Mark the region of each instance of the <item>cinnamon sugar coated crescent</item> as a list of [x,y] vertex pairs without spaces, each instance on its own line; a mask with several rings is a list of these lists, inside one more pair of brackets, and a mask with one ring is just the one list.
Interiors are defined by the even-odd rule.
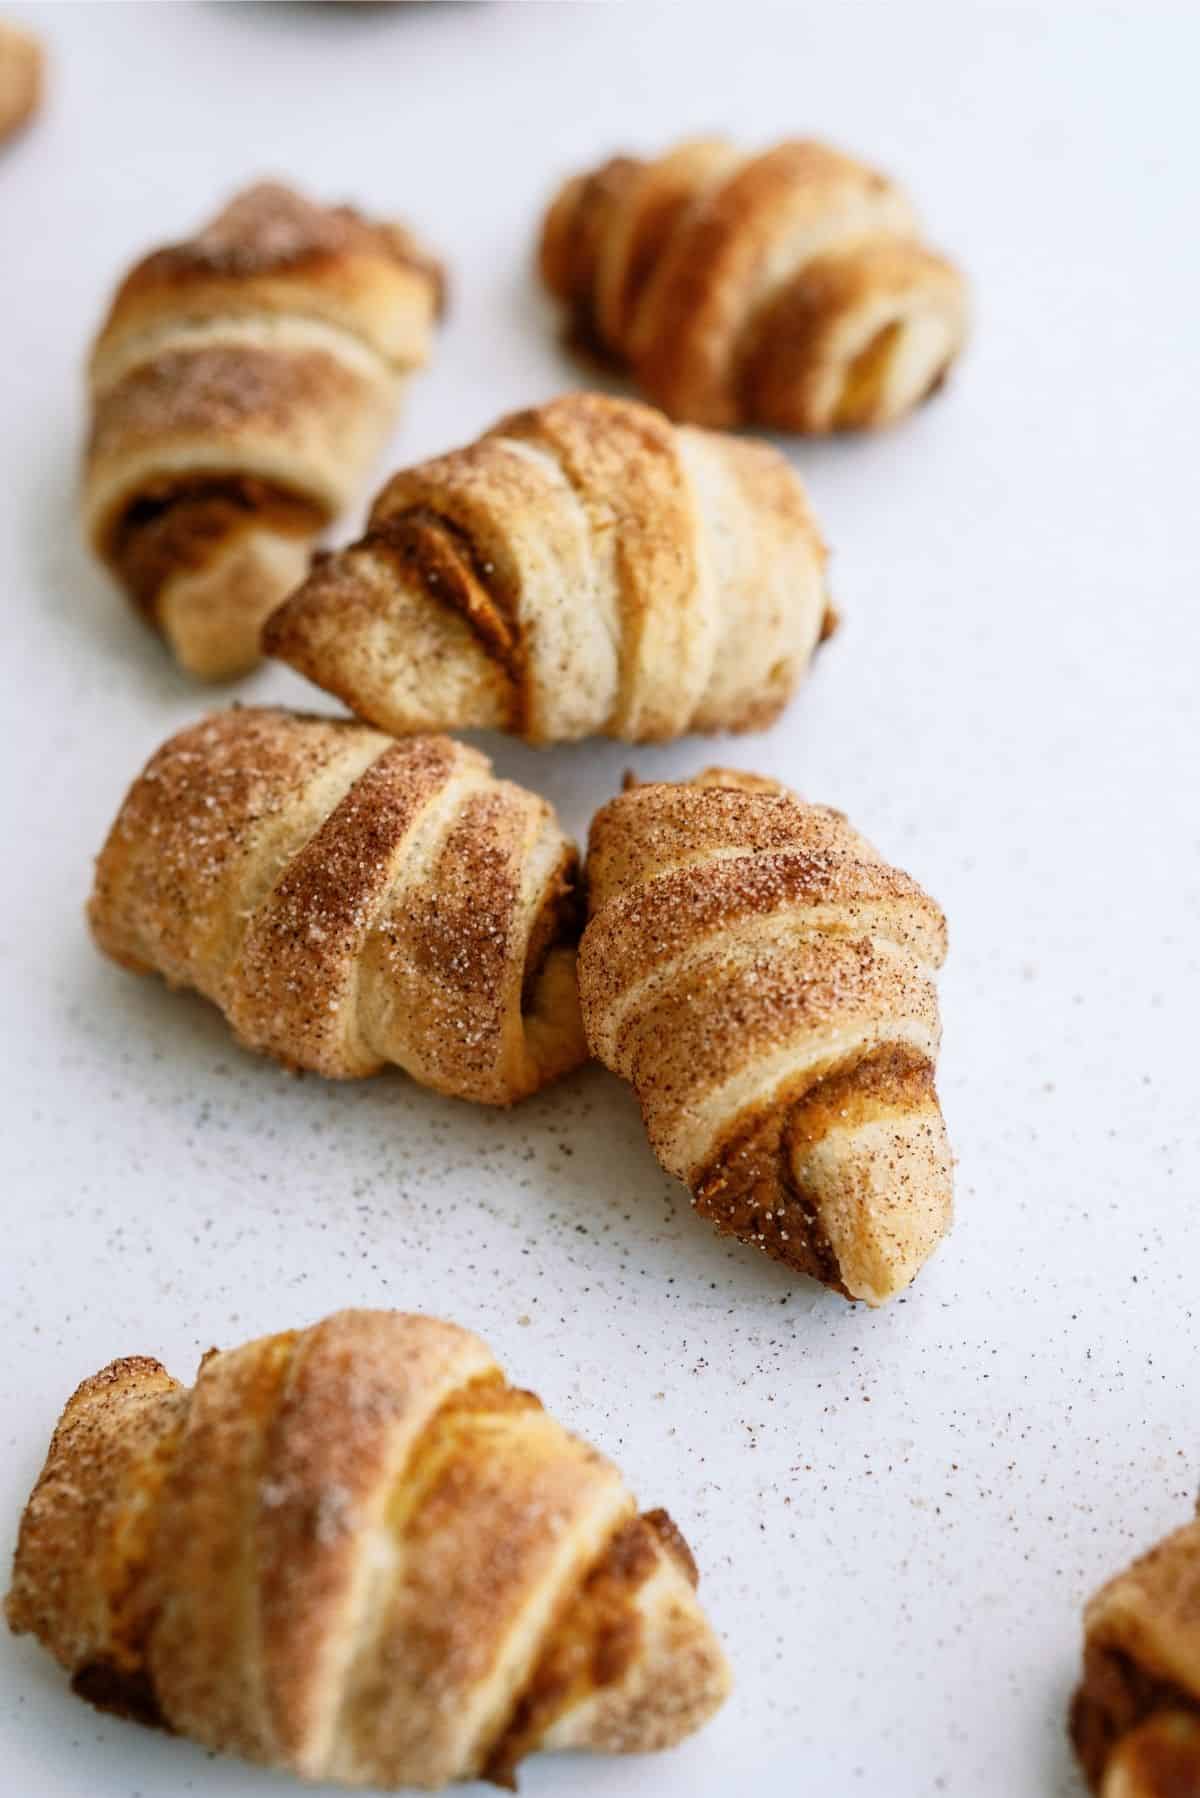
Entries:
[[345,1079],[396,1064],[425,1085],[454,1096],[502,1105],[527,1095],[586,1059],[576,988],[577,855],[545,801],[515,784],[494,778],[482,753],[440,736],[398,742],[354,723],[247,707],[209,716],[164,743],[133,784],[98,859],[88,918],[100,949],[133,971],[162,973],[172,985],[193,988],[220,1006],[243,1044],[293,1067]]
[[902,416],[939,386],[963,345],[967,320],[966,284],[958,268],[923,244],[915,214],[901,190],[884,175],[821,143],[794,139],[753,155],[715,138],[686,141],[659,157],[619,156],[563,185],[543,223],[538,260],[546,287],[566,307],[575,340],[628,370],[646,395],[675,419],[713,427],[756,425],[787,432],[818,433],[883,426]]
[[946,927],[940,908],[906,875],[891,866],[834,810],[804,803],[775,781],[715,768],[687,783],[635,785],[600,810],[591,827],[586,872],[590,915],[578,956],[582,1009],[590,1051],[634,1086],[658,1160],[690,1187],[697,1210],[717,1227],[855,1299],[881,1305],[909,1285],[950,1225],[953,1163],[933,1079],[941,1029],[933,977],[946,955]]
[[247,671],[258,659],[262,621],[305,574],[315,537],[348,504],[395,421],[404,378],[426,361],[443,288],[439,267],[401,226],[366,219],[350,207],[323,207],[278,184],[264,183],[241,192],[194,238],[156,251],[137,264],[121,284],[92,352],[89,372],[92,420],[86,455],[83,506],[86,535],[148,621],[164,635],[183,667],[203,678],[224,678]]
[[362,540],[321,563],[267,624],[263,646],[378,726],[395,732],[492,726],[541,745],[599,734],[628,741],[663,741],[691,731],[758,728],[776,716],[803,677],[819,640],[833,627],[825,580],[826,553],[803,486],[783,456],[769,446],[671,425],[661,413],[637,402],[578,392],[503,419],[475,443],[396,475],[380,492]]
[[533,1394],[512,1387],[481,1340],[448,1322],[395,1312],[343,1311],[316,1325],[206,1355],[190,1389],[147,1356],[118,1360],[82,1384],[66,1406],[22,1520],[5,1614],[13,1631],[33,1633],[69,1673],[75,1691],[98,1705],[312,1781],[432,1789],[480,1775],[511,1786],[516,1765],[535,1750],[649,1751],[674,1745],[709,1719],[729,1690],[727,1663],[695,1596],[696,1569],[684,1540],[663,1511],[640,1515],[616,1467],[549,1417]]

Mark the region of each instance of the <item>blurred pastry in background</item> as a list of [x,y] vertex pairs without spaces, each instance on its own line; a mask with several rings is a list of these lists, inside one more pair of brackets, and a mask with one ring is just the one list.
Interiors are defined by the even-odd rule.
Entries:
[[92,424],[86,454],[83,506],[87,537],[185,668],[203,678],[227,678],[247,671],[257,661],[262,621],[304,576],[315,538],[350,501],[395,422],[404,378],[426,362],[444,291],[441,267],[402,226],[368,219],[349,206],[322,207],[282,185],[264,182],[240,193],[195,237],[150,253],[122,281],[91,355]]
[[563,185],[543,221],[539,260],[545,286],[568,307],[570,336],[577,344],[628,370],[647,396],[675,419],[721,429],[749,424],[804,435],[880,427],[903,416],[939,386],[962,346],[968,317],[966,280],[955,265],[926,246],[910,202],[890,178],[817,141],[785,141],[764,152],[746,155],[721,138],[686,141],[660,157],[619,156]]
[[0,19],[0,145],[21,131],[32,121],[41,104],[44,72],[44,56],[39,40],[15,24]]

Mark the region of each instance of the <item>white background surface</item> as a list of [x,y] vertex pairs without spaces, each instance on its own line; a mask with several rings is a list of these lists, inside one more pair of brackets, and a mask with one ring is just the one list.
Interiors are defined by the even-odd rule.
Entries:
[[[531,1798],[727,1798],[736,1793],[1004,1798],[1076,1792],[1062,1733],[1085,1593],[1189,1511],[1197,1481],[1197,843],[1198,479],[1197,16],[1185,6],[825,4],[783,7],[12,7],[46,33],[54,56],[48,114],[0,163],[0,566],[8,721],[1,989],[5,997],[0,1554],[6,1554],[58,1409],[77,1380],[120,1352],[150,1351],[189,1378],[200,1352],[356,1303],[432,1309],[475,1327],[560,1416],[618,1458],[645,1503],[667,1503],[693,1543],[739,1686],[715,1724],[677,1754],[640,1762],[539,1761],[522,1774]],[[977,335],[959,377],[915,421],[878,440],[795,448],[829,536],[845,626],[783,722],[764,737],[635,752],[598,744],[538,756],[492,742],[500,768],[543,787],[579,832],[626,767],[671,776],[724,756],[836,804],[942,901],[952,923],[940,1089],[960,1160],[958,1227],[905,1301],[871,1315],[713,1237],[651,1159],[628,1091],[594,1067],[507,1116],[455,1105],[393,1077],[345,1088],[294,1080],[236,1051],[215,1011],[103,963],[81,924],[92,859],[128,780],[163,736],[206,706],[78,547],[74,507],[84,347],[115,278],[135,252],[192,228],[230,188],[263,171],[410,218],[450,259],[454,309],[390,453],[391,466],[469,439],[503,410],[578,383],[529,274],[538,209],[558,176],[600,156],[716,125],[760,143],[794,131],[828,135],[899,175],[976,284]],[[87,1711],[34,1644],[0,1640],[0,1788],[23,1795],[264,1794],[281,1781]],[[315,698],[283,671],[268,671],[242,695]]]

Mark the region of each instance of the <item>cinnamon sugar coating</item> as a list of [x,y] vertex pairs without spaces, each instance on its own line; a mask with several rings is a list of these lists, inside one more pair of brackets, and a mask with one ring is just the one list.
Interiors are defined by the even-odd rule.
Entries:
[[878,427],[899,418],[940,385],[962,345],[966,326],[966,287],[960,271],[920,242],[916,218],[901,191],[883,175],[818,142],[786,141],[758,154],[745,154],[717,138],[687,141],[655,159],[621,156],[564,184],[545,216],[538,253],[542,279],[568,310],[571,334],[579,345],[630,371],[646,395],[674,418],[716,428],[747,424],[803,433]]
[[439,1091],[487,1103],[509,1104],[585,1059],[575,980],[577,856],[546,803],[519,786],[493,778],[485,756],[440,736],[401,743],[351,723],[250,707],[212,715],[167,741],[133,784],[99,858],[88,916],[98,945],[118,962],[200,991],[224,1011],[242,1043],[290,1066],[340,1078],[371,1074],[392,1063]]
[[444,287],[441,269],[400,225],[370,221],[349,207],[322,207],[276,183],[262,183],[239,194],[192,239],[155,251],[138,263],[120,285],[93,350],[89,372],[93,412],[85,466],[84,517],[90,541],[192,673],[215,679],[242,672],[257,661],[262,620],[304,575],[314,537],[347,503],[394,421],[404,378],[425,362]]
[[206,1356],[190,1390],[146,1357],[117,1362],[81,1385],[64,1412],[21,1525],[6,1613],[11,1629],[35,1634],[73,1677],[74,1689],[104,1706],[313,1781],[433,1788],[483,1774],[507,1785],[524,1756],[546,1747],[638,1752],[670,1745],[701,1726],[726,1696],[729,1672],[695,1596],[695,1566],[665,1512],[639,1515],[615,1467],[552,1420],[532,1395],[511,1387],[481,1341],[456,1326],[418,1315],[347,1310],[316,1325]]
[[1101,1589],[1085,1607],[1082,1678],[1071,1708],[1070,1730],[1076,1752],[1090,1787],[1101,1798],[1185,1798],[1200,1791],[1200,1522],[1193,1521],[1167,1538]]
[[636,402],[580,392],[503,419],[474,444],[395,475],[379,495],[361,541],[320,563],[266,625],[263,646],[378,726],[393,731],[491,726],[542,744],[600,734],[628,741],[664,741],[686,732],[760,727],[775,717],[800,682],[831,618],[825,582],[826,553],[801,483],[781,454],[765,445],[672,426],[662,414]]
[[632,785],[592,820],[586,872],[590,918],[580,946],[580,992],[589,1048],[634,1086],[658,1160],[690,1187],[697,1210],[718,1228],[855,1298],[881,1304],[910,1283],[949,1225],[952,1163],[933,1080],[940,1030],[933,975],[946,955],[945,922],[939,909],[908,876],[886,863],[834,810],[805,804],[777,783],[716,768],[689,783]]

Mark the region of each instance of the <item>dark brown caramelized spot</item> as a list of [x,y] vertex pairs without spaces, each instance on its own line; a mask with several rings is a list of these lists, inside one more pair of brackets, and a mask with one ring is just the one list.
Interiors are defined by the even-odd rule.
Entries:
[[841,626],[842,619],[838,609],[831,599],[827,597],[819,634],[818,642],[823,643],[832,638]]
[[813,1084],[772,1094],[769,1104],[743,1115],[694,1189],[695,1208],[722,1233],[736,1236],[795,1269],[845,1293],[837,1258],[821,1220],[819,1198],[796,1179],[793,1162],[806,1146],[818,1144],[832,1127],[861,1123],[881,1108],[910,1109],[930,1100],[933,1094],[933,1071],[928,1059],[903,1045],[890,1045],[834,1070]]
[[[1110,1758],[1121,1740],[1157,1713],[1166,1710],[1184,1713],[1200,1721],[1200,1702],[1180,1688],[1145,1669],[1121,1649],[1099,1642],[1086,1643],[1082,1680],[1072,1704],[1068,1731],[1089,1784],[1097,1791]],[[1158,1798],[1196,1798],[1200,1791],[1200,1735],[1190,1745],[1190,1755],[1182,1746],[1178,1755],[1155,1737],[1139,1744],[1138,1765],[1145,1759],[1148,1773],[1153,1760],[1170,1761],[1169,1773],[1175,1784],[1165,1779],[1156,1784],[1148,1778],[1143,1789]],[[1184,1760],[1190,1763],[1190,1785]]]
[[361,545],[395,562],[403,577],[420,585],[431,599],[461,612],[486,649],[515,679],[522,665],[521,639],[514,613],[492,566],[483,560],[468,534],[449,519],[427,507],[415,507],[371,526]]
[[552,951],[558,946],[577,945],[584,925],[583,897],[579,881],[578,854],[572,849],[568,849],[548,885],[540,908],[532,926],[527,947],[522,987],[522,1008],[526,1011],[535,999],[538,982]]
[[789,1149],[790,1108],[785,1095],[779,1095],[766,1107],[740,1119],[733,1135],[696,1183],[693,1196],[696,1209],[721,1232],[758,1247],[790,1267],[844,1292],[837,1259],[823,1226],[815,1197],[800,1188],[793,1177]]
[[71,1681],[72,1691],[99,1710],[137,1722],[147,1727],[170,1729],[160,1710],[151,1680],[145,1671],[132,1672],[124,1670],[105,1660],[96,1660],[86,1664],[77,1671]]
[[528,1754],[534,1752],[557,1717],[595,1692],[620,1681],[637,1655],[641,1634],[641,1619],[633,1601],[637,1591],[654,1572],[663,1545],[678,1559],[680,1549],[667,1537],[679,1535],[664,1512],[656,1512],[630,1520],[615,1532],[601,1556],[570,1597],[550,1631],[543,1653],[484,1769],[484,1777],[498,1785],[515,1790],[515,1769]]
[[153,617],[161,587],[174,575],[201,570],[232,536],[249,527],[259,526],[293,537],[315,536],[327,521],[323,508],[274,484],[243,474],[175,481],[165,480],[146,486],[118,516],[104,543],[104,556],[138,606]]

